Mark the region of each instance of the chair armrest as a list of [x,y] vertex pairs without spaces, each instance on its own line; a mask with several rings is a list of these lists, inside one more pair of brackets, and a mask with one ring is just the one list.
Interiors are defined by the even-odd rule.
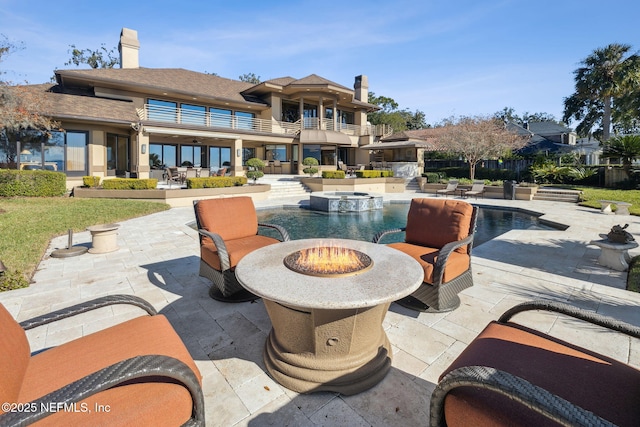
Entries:
[[497,321],[503,323],[507,323],[515,315],[522,312],[534,310],[541,310],[553,312],[566,315],[581,320],[640,339],[640,327],[635,326],[625,322],[587,310],[581,309],[568,304],[554,301],[536,300],[519,304],[504,312]]
[[262,223],[258,223],[258,227],[259,226],[275,229],[280,233],[281,237],[281,241],[290,241],[290,237],[287,231],[284,227],[281,226],[276,224]]
[[158,314],[154,307],[145,300],[139,297],[132,295],[109,295],[55,311],[30,319],[20,322],[20,326],[25,330],[27,330],[56,321],[70,317],[93,310],[111,305],[120,304],[125,304],[134,305],[143,309],[150,315]]
[[199,233],[204,236],[208,237],[212,239],[216,247],[220,261],[222,270],[223,272],[230,269],[231,265],[229,255],[226,246],[225,242],[219,234],[210,232],[203,229],[198,229]]
[[447,394],[454,389],[460,387],[473,387],[483,389],[503,395],[514,401],[523,405],[523,409],[528,408],[562,425],[572,426],[579,425],[602,426],[614,426],[614,424],[546,390],[510,373],[493,368],[481,366],[469,366],[459,368],[449,373],[441,380],[432,394],[430,406],[430,423],[431,427],[447,425],[444,414],[444,402]]
[[379,243],[380,241],[385,235],[390,234],[407,231],[406,230],[406,226],[401,228],[391,229],[383,231],[380,232],[375,235],[372,240],[372,243]]
[[474,235],[472,234],[465,238],[457,241],[448,243],[443,246],[438,252],[437,258],[434,266],[433,275],[432,273],[434,285],[443,283],[442,282],[445,269],[446,263],[451,253],[456,249],[464,246],[473,244],[473,239]]
[[0,415],[0,426],[20,426],[36,422],[55,412],[56,408],[63,405],[68,407],[102,391],[115,387],[132,380],[148,377],[162,377],[171,379],[188,389],[193,401],[192,418],[186,425],[204,425],[204,400],[200,384],[194,372],[185,364],[179,360],[171,357],[159,355],[136,356],[117,363],[93,373],[31,402],[23,404],[30,412],[8,412]]

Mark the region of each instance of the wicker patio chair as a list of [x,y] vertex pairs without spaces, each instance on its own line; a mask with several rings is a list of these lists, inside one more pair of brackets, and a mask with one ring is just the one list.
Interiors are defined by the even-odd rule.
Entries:
[[640,406],[637,399],[640,394],[640,370],[620,361],[559,339],[542,332],[511,321],[513,315],[530,310],[541,310],[556,313],[571,320],[571,328],[596,327],[601,333],[598,339],[605,339],[614,332],[640,339],[640,328],[615,319],[559,302],[535,301],[515,306],[485,328],[443,373],[431,399],[430,426],[437,426],[558,426],[640,426]]
[[445,197],[449,194],[455,194],[456,189],[457,191],[458,181],[456,180],[449,180],[445,189],[440,190],[436,190],[436,196],[438,196],[441,194],[445,195]]
[[424,270],[424,280],[420,288],[410,295],[396,302],[410,309],[426,312],[442,312],[454,310],[460,305],[459,292],[473,285],[471,266],[471,255],[478,209],[465,201],[422,198],[412,200],[408,214],[406,227],[383,231],[377,234],[373,239],[373,243],[379,243],[385,235],[400,232],[406,232],[405,241],[387,245],[410,255],[420,263]]
[[[5,403],[0,410],[0,426],[26,425],[40,421],[45,425],[173,426],[178,425],[204,426],[204,400],[201,388],[201,376],[187,349],[166,318],[157,314],[154,308],[144,300],[130,295],[112,295],[80,304],[17,323],[4,306],[0,305],[0,400]],[[32,355],[25,331],[113,304],[131,304],[144,310],[150,315],[138,317]]]
[[[256,249],[283,241],[290,240],[288,233],[283,227],[271,224],[258,223],[257,216],[253,202],[250,197],[232,197],[218,199],[198,200],[194,201],[194,208],[197,226],[200,234],[200,275],[209,279],[213,283],[208,294],[214,299],[227,302],[240,302],[253,300],[259,298],[240,286],[235,276],[235,266],[246,255]],[[280,240],[275,238],[258,234],[259,226],[274,229],[279,233]]]

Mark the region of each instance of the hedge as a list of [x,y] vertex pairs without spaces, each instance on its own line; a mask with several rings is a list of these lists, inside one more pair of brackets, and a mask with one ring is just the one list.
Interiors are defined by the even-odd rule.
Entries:
[[331,179],[344,179],[345,177],[345,172],[341,170],[338,170],[334,171],[322,171],[322,178]]
[[99,186],[100,184],[101,178],[97,176],[83,176],[83,185],[86,187],[94,188]]
[[66,176],[63,172],[59,172],[43,170],[0,170],[0,196],[5,197],[14,197],[18,196],[27,197],[45,197],[60,196],[66,194]]
[[421,175],[426,178],[428,184],[429,183],[439,183],[441,180],[446,178],[446,174],[443,172],[426,172]]
[[187,189],[213,188],[218,188],[238,186],[242,186],[247,184],[247,178],[243,176],[221,177],[213,176],[215,177],[187,178]]
[[103,189],[124,190],[131,190],[156,189],[158,180],[154,178],[152,179],[121,178],[105,179],[102,184]]
[[357,179],[358,178],[370,178],[389,177],[393,177],[393,171],[389,170],[358,170],[356,171],[355,171]]

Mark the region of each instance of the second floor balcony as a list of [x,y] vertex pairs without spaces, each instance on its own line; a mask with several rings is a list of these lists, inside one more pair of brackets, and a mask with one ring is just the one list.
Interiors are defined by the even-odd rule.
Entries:
[[145,104],[144,108],[139,110],[138,114],[141,120],[188,125],[221,129],[229,129],[250,132],[286,135],[297,135],[302,129],[323,130],[334,131],[354,136],[370,135],[383,137],[391,134],[392,130],[388,125],[365,125],[361,126],[345,123],[335,122],[331,119],[313,118],[306,118],[293,122],[260,119],[246,115],[223,114],[206,111],[196,111],[188,109],[176,108]]

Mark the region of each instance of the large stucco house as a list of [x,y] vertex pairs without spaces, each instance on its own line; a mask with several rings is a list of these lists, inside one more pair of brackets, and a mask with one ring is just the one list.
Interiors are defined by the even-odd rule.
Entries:
[[225,166],[230,175],[244,175],[246,159],[254,157],[269,161],[266,173],[302,174],[302,160],[307,157],[317,157],[322,169],[335,169],[339,160],[347,164],[369,164],[369,149],[359,149],[385,136],[385,129],[367,124],[367,113],[378,108],[368,102],[368,81],[365,75],[356,76],[352,89],[313,74],[302,78],[282,77],[255,84],[182,69],[155,69],[140,67],[137,31],[124,28],[121,32],[119,46],[121,68],[55,70],[56,84],[34,85],[31,90],[43,91],[43,112],[59,122],[64,132],[53,132],[50,138],[39,141],[24,141],[18,144],[18,167],[43,165],[66,173],[69,188],[79,184],[82,176],[91,175],[106,178],[118,176],[160,177],[164,167],[187,165],[214,172]]

